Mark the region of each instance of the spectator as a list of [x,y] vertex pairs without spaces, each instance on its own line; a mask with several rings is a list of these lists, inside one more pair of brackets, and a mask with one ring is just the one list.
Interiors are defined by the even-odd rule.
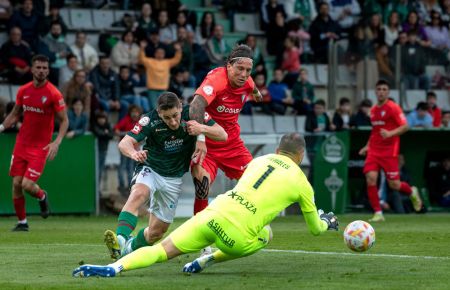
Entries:
[[325,111],[325,107],[326,105],[325,101],[324,101],[320,99],[315,102],[313,107],[313,111],[308,114],[306,118],[305,125],[305,131],[314,133],[321,132],[330,131],[331,127],[329,118]]
[[170,50],[168,45],[165,44],[160,41],[160,38],[159,29],[155,29],[151,31],[150,32],[149,41],[146,48],[145,53],[147,57],[154,57],[156,49],[160,48],[164,50],[166,56],[169,55]]
[[65,99],[65,102],[68,104],[72,103],[76,99],[80,99],[83,103],[83,107],[84,111],[89,118],[90,114],[93,110],[91,110],[92,106],[92,84],[87,83],[87,75],[85,71],[81,69],[77,69],[70,80],[64,85],[62,89],[62,93]]
[[157,99],[161,93],[169,88],[170,76],[170,69],[177,65],[181,61],[182,55],[181,48],[179,44],[174,45],[176,52],[174,57],[169,59],[165,59],[165,50],[161,48],[156,49],[154,58],[146,57],[144,52],[147,45],[146,41],[142,41],[140,46],[140,50],[139,59],[146,69],[147,81],[148,96],[149,100],[150,110],[156,109],[156,103]]
[[436,12],[440,14],[442,13],[442,11],[438,0],[424,0],[420,1],[417,1],[417,5],[416,9],[420,20],[424,23],[429,22],[431,21],[430,16],[432,16],[432,12]]
[[[276,15],[277,13],[281,13],[285,20],[287,17],[284,6],[283,4],[278,2],[278,0],[265,0],[267,1],[263,1],[261,6],[262,28],[266,31],[271,23],[275,23]],[[298,1],[296,2],[300,2],[299,6],[304,6],[300,3],[304,1]],[[305,1],[309,4],[309,0]]]
[[441,127],[445,129],[450,129],[450,112],[444,112],[442,115],[442,123]]
[[223,37],[224,35],[223,26],[217,23],[214,28],[214,32],[213,37],[207,40],[206,45],[205,43],[207,53],[211,63],[213,64],[213,68],[223,66],[227,57],[231,50],[231,48],[226,42]]
[[31,81],[31,75],[30,70],[31,68],[29,62],[31,58],[32,53],[28,44],[22,40],[22,35],[20,27],[14,27],[10,29],[9,40],[2,45],[0,49],[0,57],[2,65],[6,70],[5,75],[10,83],[15,84],[24,84],[27,82]]
[[284,42],[285,48],[283,55],[283,59],[281,67],[285,72],[284,82],[291,88],[296,81],[299,75],[300,63],[299,50],[295,44],[295,38],[291,37],[287,37]]
[[12,6],[9,0],[0,0],[0,29],[4,30],[6,27],[12,14]]
[[383,27],[384,42],[390,47],[393,46],[395,41],[398,37],[399,33],[401,30],[399,15],[397,11],[392,11],[390,15],[389,16],[387,24],[386,23]]
[[196,80],[198,86],[200,81],[202,81],[210,70],[211,63],[205,49],[203,45],[195,43],[195,38],[194,33],[188,31],[188,42],[191,46],[192,51],[193,55],[193,64],[194,62],[193,74]]
[[137,68],[139,51],[139,47],[134,41],[134,35],[132,31],[125,31],[122,35],[121,39],[113,48],[111,54],[112,69],[116,72],[119,72],[119,68],[122,66],[127,66],[135,71]]
[[305,68],[300,69],[300,74],[298,79],[295,83],[292,89],[292,97],[294,101],[294,107],[297,111],[297,115],[305,115],[309,112],[311,112],[313,108],[312,104],[314,103],[315,99],[314,86],[308,81],[308,72]]
[[[179,27],[184,27],[187,31],[191,31],[194,32],[194,30],[192,26],[187,22],[187,18],[186,11],[178,11],[175,23],[171,24],[172,28],[175,32],[177,31]],[[173,40],[176,41],[176,40],[177,39]]]
[[152,18],[152,7],[150,3],[143,3],[141,7],[141,12],[139,17],[137,20],[136,37],[139,41],[143,40],[147,38],[151,31],[157,29],[157,24]]
[[95,114],[95,121],[92,127],[92,133],[97,137],[98,143],[97,141],[98,159],[98,169],[99,167],[98,176],[98,180],[100,181],[102,180],[105,163],[108,147],[109,142],[113,137],[113,130],[108,122],[106,112],[100,111]]
[[199,25],[196,29],[196,42],[201,45],[205,44],[207,40],[213,36],[213,34],[214,28],[216,23],[215,22],[214,14],[211,12],[206,11],[203,14],[201,21]]
[[414,32],[417,36],[419,44],[423,46],[429,46],[431,43],[428,39],[426,32],[423,25],[420,24],[417,12],[416,11],[412,11],[408,14],[407,21],[402,25],[402,30],[408,33],[409,31]]
[[432,116],[433,122],[433,127],[437,127],[438,129],[441,125],[442,121],[442,114],[441,110],[437,105],[437,98],[436,94],[432,91],[429,91],[427,94],[426,99],[428,107],[428,113]]
[[446,27],[449,27],[450,23],[450,0],[443,0],[442,3],[442,19]]
[[394,77],[393,66],[391,62],[391,60],[389,56],[389,50],[388,45],[384,43],[379,45],[376,49],[375,55],[377,61],[379,74],[379,78],[387,80],[390,83],[394,83],[395,78]]
[[159,2],[159,7],[155,8],[160,11],[163,10],[167,11],[168,15],[168,18],[171,23],[174,23],[176,20],[178,11],[181,11],[186,10],[186,6],[182,4],[180,0],[168,0],[164,1],[156,1],[154,2]]
[[430,183],[430,193],[432,201],[436,202],[441,206],[450,207],[450,157],[447,157],[442,160],[442,162],[435,172],[433,172],[432,179]]
[[99,57],[97,52],[91,45],[87,43],[87,38],[86,34],[82,31],[77,31],[76,36],[75,43],[70,46],[72,53],[76,55],[79,62],[82,68],[89,72],[91,70],[99,63]]
[[450,39],[449,32],[448,28],[443,25],[440,14],[434,10],[431,14],[431,21],[430,25],[425,27],[425,32],[427,36],[430,41],[430,47],[435,49],[443,53],[445,58],[450,49]]
[[194,63],[194,59],[191,45],[188,39],[188,32],[185,27],[180,26],[177,30],[177,38],[178,36],[177,42],[181,45],[182,56],[181,60],[175,68],[183,72],[183,78],[184,78],[183,82],[187,83],[187,87],[195,87],[196,83],[195,75],[193,75]]
[[319,4],[319,15],[315,18],[310,27],[309,32],[311,36],[311,47],[314,53],[314,57],[317,63],[328,63],[328,48],[330,41],[337,40],[339,37],[340,32],[340,28],[339,24],[330,18],[329,13],[329,7],[327,3],[323,2]]
[[273,115],[271,107],[271,96],[266,84],[265,74],[259,71],[254,77],[255,86],[262,95],[262,102],[256,102],[252,95],[248,96],[247,102],[245,104],[241,112],[242,114],[247,115],[252,115],[253,111],[253,108],[260,108],[263,113],[269,115]]
[[267,41],[267,52],[271,55],[276,56],[276,60],[277,66],[281,65],[284,48],[284,40],[288,33],[287,27],[285,21],[285,15],[281,12],[277,12],[275,15],[275,22],[270,22],[268,27],[267,34],[267,39],[270,39],[270,41]]
[[303,29],[301,19],[298,19],[290,21],[289,26],[290,26],[288,35],[289,37],[293,37],[297,46],[299,50],[299,54],[303,60],[303,58],[305,53],[308,54],[312,54],[311,50],[309,40],[310,42],[310,36],[308,32]]
[[[286,18],[290,21],[295,20],[300,20],[303,24],[306,29],[308,29],[313,20],[317,17],[317,12],[315,3],[313,3],[317,1],[309,0],[296,0],[292,1],[292,0],[290,2],[294,2],[294,9],[287,9],[288,7],[287,2],[289,1],[285,1],[285,7],[288,14]],[[294,14],[291,14],[290,10],[294,12]]]
[[88,122],[88,116],[84,112],[83,103],[81,99],[76,98],[72,100],[71,109],[68,111],[69,125],[66,135],[67,138],[73,138],[77,136],[84,135],[87,128]]
[[361,14],[361,9],[358,1],[354,0],[344,0],[338,1],[326,0],[329,6],[330,16],[333,20],[337,22],[343,30],[348,30],[357,23],[360,12]]
[[44,36],[50,33],[52,23],[59,23],[61,26],[62,31],[62,35],[66,36],[68,29],[66,24],[60,14],[59,6],[57,5],[51,4],[50,7],[49,15],[40,21],[40,26],[39,28],[41,37],[42,36]]
[[351,109],[351,105],[350,101],[351,100],[346,97],[342,97],[339,101],[339,106],[336,110],[334,114],[332,119],[332,123],[334,126],[336,131],[340,131],[348,129],[350,129],[350,119],[352,114]]
[[24,0],[22,7],[20,10],[14,12],[9,21],[8,26],[9,31],[14,27],[19,27],[22,33],[22,39],[29,44],[32,51],[34,51],[36,47],[37,36],[39,31],[40,16],[38,14],[33,8],[33,0]]
[[253,52],[253,62],[252,75],[256,74],[257,72],[261,72],[265,74],[266,74],[266,70],[264,57],[262,52],[260,48],[257,43],[257,40],[255,36],[250,34],[247,34],[244,43],[245,44],[251,48]]
[[65,85],[72,77],[75,72],[78,68],[78,60],[77,58],[74,54],[70,53],[66,56],[66,65],[65,65],[60,68],[59,75],[59,79],[58,83],[60,88],[62,89]]
[[408,31],[408,41],[402,48],[401,54],[402,58],[401,62],[402,64],[402,71],[403,75],[402,78],[404,83],[405,89],[418,89],[429,90],[430,86],[430,77],[425,74],[425,68],[427,57],[427,55],[423,47],[418,43],[417,36],[415,31]]
[[[287,84],[283,82],[283,73],[281,69],[275,69],[273,75],[273,79],[268,87],[269,94],[271,95],[271,106],[273,111],[281,115],[284,115],[286,110],[286,103],[285,105],[286,100],[289,100],[289,95],[288,88]],[[287,101],[291,104],[292,102]]]
[[365,127],[371,126],[370,114],[370,110],[372,106],[372,102],[368,99],[364,99],[366,100],[361,101],[358,110],[359,111],[354,114],[353,114],[350,120],[350,127],[352,128]]
[[[138,121],[142,112],[140,107],[135,105],[130,105],[126,116],[120,119],[118,123],[114,127],[114,134],[122,139],[128,132],[132,130]],[[120,162],[118,170],[119,191],[123,194],[127,194],[127,186],[129,186],[133,176],[134,164],[134,160],[125,156],[122,154],[120,154]],[[126,177],[127,181],[124,180],[124,174]]]
[[99,64],[90,72],[89,77],[90,82],[92,83],[96,93],[98,95],[98,99],[101,109],[107,112],[114,111],[119,111],[119,119],[126,115],[127,109],[127,102],[119,99],[120,95],[120,87],[118,75],[111,68],[111,62],[109,58],[105,56],[101,56],[100,59]]
[[170,22],[168,17],[168,13],[166,10],[162,10],[159,12],[158,19],[158,24],[160,40],[163,43],[167,45],[172,44],[175,40],[176,42],[176,31],[174,27],[170,25]]
[[[388,16],[394,11],[398,13],[399,17],[399,22],[401,23],[405,22],[410,12],[415,9],[414,4],[415,6],[415,1],[405,0],[396,0],[392,1],[387,1],[386,4],[387,4],[384,10],[385,12],[383,18],[384,21],[386,22]],[[380,14],[381,10],[377,12]]]
[[149,108],[150,110],[148,99],[135,93],[135,86],[137,85],[138,81],[134,79],[131,75],[131,69],[127,66],[121,66],[119,71],[120,93],[120,100],[124,101],[128,104],[133,104],[138,106],[142,108],[144,112],[149,112]]
[[432,128],[433,126],[433,121],[432,117],[428,112],[428,104],[425,102],[419,102],[417,105],[415,110],[411,112],[407,115],[408,126],[412,128]]
[[184,74],[184,70],[180,68],[175,68],[173,71],[168,91],[173,93],[176,94],[179,99],[180,99],[182,103],[185,103],[185,99],[183,94],[185,86],[184,85],[184,78],[185,80]]
[[[136,29],[135,22],[136,24],[135,18],[132,14],[126,13],[124,13],[121,19],[117,20],[118,21],[113,22],[111,26],[114,27],[121,28],[125,30],[136,30],[136,33],[140,32]],[[140,39],[139,37],[145,38],[146,36],[146,34],[140,35],[136,34],[136,36],[139,40]]]

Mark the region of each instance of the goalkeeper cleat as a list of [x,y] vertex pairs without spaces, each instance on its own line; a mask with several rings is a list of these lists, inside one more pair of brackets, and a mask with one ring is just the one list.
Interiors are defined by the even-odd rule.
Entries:
[[22,231],[29,231],[29,228],[28,223],[17,223],[16,225],[11,231],[17,232]]
[[370,220],[369,218],[369,222],[381,222],[385,221],[385,219],[382,213],[375,213],[373,217]]
[[185,264],[182,271],[185,273],[200,273],[203,269],[198,261],[198,259],[197,259],[192,262]]
[[204,248],[200,251],[200,257],[201,257],[212,254],[212,250],[210,246],[208,246]]
[[120,258],[121,256],[121,246],[119,242],[119,240],[117,236],[114,232],[110,230],[106,230],[104,234],[104,241],[107,247],[109,252],[112,259],[116,260]]
[[417,188],[418,187],[412,186],[412,192],[410,196],[410,199],[413,205],[414,209],[416,212],[420,212],[422,210],[423,204]]
[[116,273],[113,267],[109,266],[91,265],[87,264],[81,266],[77,268],[73,271],[72,276],[75,277],[85,278],[94,276],[107,277],[115,277]]
[[48,218],[49,214],[50,214],[48,200],[48,193],[45,191],[44,190],[45,195],[43,200],[39,201],[40,211],[40,213],[41,217],[45,219]]

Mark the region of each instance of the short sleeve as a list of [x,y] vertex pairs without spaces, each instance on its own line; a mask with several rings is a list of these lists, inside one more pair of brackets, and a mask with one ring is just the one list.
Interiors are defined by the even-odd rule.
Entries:
[[65,109],[66,107],[64,99],[60,91],[55,88],[53,94],[53,107],[56,112],[59,112]]
[[143,116],[135,125],[132,130],[127,133],[127,135],[133,138],[137,141],[140,142],[149,137],[151,133],[150,118],[149,116]]
[[216,97],[218,93],[219,92],[224,89],[224,84],[226,84],[226,79],[220,78],[220,73],[219,69],[223,69],[222,68],[218,68],[218,69],[213,70],[207,75],[202,83],[198,89],[196,90],[195,95],[200,95],[204,97],[208,104],[209,105]]
[[395,104],[392,108],[393,108],[393,117],[395,121],[395,122],[398,126],[402,126],[408,123],[405,116],[402,110],[399,106]]
[[24,90],[23,86],[21,87],[20,87],[17,93],[16,98],[16,105],[18,106],[22,106],[23,104],[23,100]]

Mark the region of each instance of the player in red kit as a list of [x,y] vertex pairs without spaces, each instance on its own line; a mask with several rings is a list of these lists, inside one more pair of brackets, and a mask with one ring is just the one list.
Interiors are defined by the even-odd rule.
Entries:
[[410,197],[416,211],[422,210],[422,203],[416,187],[411,187],[408,183],[400,181],[398,158],[400,143],[400,135],[404,133],[408,130],[408,126],[402,110],[396,103],[389,99],[389,84],[383,80],[379,80],[376,85],[376,90],[377,104],[372,107],[370,114],[372,129],[369,139],[368,144],[359,151],[360,155],[367,155],[363,171],[366,177],[367,188],[369,201],[375,213],[372,219],[368,220],[375,222],[384,221],[378,194],[377,181],[380,168],[385,172],[387,181],[390,188]]
[[[60,144],[68,129],[68,119],[64,100],[62,94],[47,79],[49,72],[49,59],[42,55],[33,56],[31,70],[34,80],[20,87],[16,97],[16,103],[12,111],[0,126],[0,132],[16,123],[23,112],[23,122],[17,136],[11,162],[10,174],[13,178],[13,201],[16,214],[18,218],[18,223],[12,231],[28,231],[28,225],[26,217],[24,191],[38,199],[42,217],[47,218],[49,214],[48,199],[47,193],[36,183],[41,175],[45,166],[46,159],[53,160],[57,153]],[[60,126],[57,138],[52,142],[55,114],[60,122]]]
[[210,71],[196,91],[190,107],[190,117],[198,122],[203,124],[203,117],[205,112],[226,130],[228,137],[227,142],[218,142],[206,138],[206,145],[204,136],[199,136],[191,168],[195,190],[194,215],[208,206],[209,187],[214,182],[219,167],[230,179],[239,179],[243,173],[248,163],[252,160],[252,156],[240,138],[240,128],[238,122],[239,114],[248,97],[252,95],[256,101],[261,101],[262,97],[250,76],[253,64],[251,48],[245,45],[238,45],[232,51],[228,57],[225,67],[220,67]]

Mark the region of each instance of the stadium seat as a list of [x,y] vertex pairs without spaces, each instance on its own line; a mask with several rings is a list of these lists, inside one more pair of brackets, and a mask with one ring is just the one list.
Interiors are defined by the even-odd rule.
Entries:
[[61,8],[59,12],[65,24],[71,28],[70,13],[69,9],[65,8],[62,9]]
[[14,102],[16,101],[16,96],[18,91],[20,87],[19,85],[12,85],[10,86],[11,92],[11,101],[15,101]]
[[264,134],[271,133],[275,133],[274,129],[273,118],[270,116],[252,116],[253,130],[254,133]]
[[203,0],[182,0],[181,3],[185,5],[188,9],[194,7],[200,7],[204,6]]
[[253,133],[252,122],[252,120],[251,116],[244,115],[240,115],[239,118],[238,122],[240,126],[241,132],[243,134],[249,134]]
[[65,43],[69,45],[70,46],[75,43],[76,35],[76,33],[68,32],[65,37]]
[[0,35],[0,45],[3,45],[7,40],[8,42],[9,37],[7,32],[1,32]]
[[311,84],[314,85],[318,85],[319,83],[317,76],[316,70],[314,65],[303,65],[302,63],[301,67],[302,69],[306,69],[308,73],[308,78]]
[[426,92],[423,90],[407,90],[406,93],[406,99],[403,105],[403,109],[407,111],[411,111],[415,109],[416,105],[421,101],[425,101],[426,99]]
[[124,14],[128,14],[132,15],[135,14],[131,11],[125,10],[114,10],[114,22],[118,22],[122,20]]
[[114,22],[114,18],[113,11],[111,10],[92,10],[93,23],[95,28],[100,29],[104,29],[111,28],[112,23]]
[[352,86],[356,85],[356,74],[351,72],[347,66],[345,65],[338,65],[337,78],[337,84],[341,86]]
[[260,30],[259,17],[255,14],[254,14],[235,13],[233,18],[234,22],[234,31],[239,32],[243,32],[255,34],[263,34],[265,33]]
[[266,144],[263,148],[262,146],[261,155],[271,154],[273,154],[275,153],[278,146],[278,144]]
[[445,90],[435,90],[434,92],[436,93],[437,99],[437,104],[442,110],[446,111],[450,111],[450,96],[449,91]]
[[118,146],[118,141],[114,140],[111,140],[108,145],[108,148],[106,157],[105,162],[105,166],[110,166],[119,165],[120,163],[120,153],[117,146]]
[[93,29],[94,27],[92,19],[91,10],[87,9],[70,9],[70,11],[71,27],[75,29]]
[[185,87],[183,91],[183,95],[186,99],[190,97],[191,96],[193,96],[195,92],[195,88]]
[[299,133],[303,133],[305,132],[305,128],[306,116],[297,116],[296,119],[296,126],[297,130]]
[[224,19],[218,18],[216,19],[215,20],[216,24],[218,24],[222,25],[225,33],[227,33],[231,32],[231,21],[228,19]]
[[275,116],[274,119],[275,132],[278,133],[290,133],[295,132],[297,131],[296,126],[296,120],[294,116]]
[[5,104],[11,101],[11,95],[10,86],[6,84],[0,84],[0,102]]
[[[401,104],[399,103],[400,99],[399,92],[398,90],[390,90],[390,96],[397,104]],[[377,103],[377,99],[374,90],[368,90],[368,99],[370,99],[371,100],[373,104],[375,104]],[[365,97],[364,96],[364,94],[362,90],[361,92],[361,98]]]
[[317,75],[318,84],[320,85],[327,86],[328,84],[328,65],[321,64],[317,64],[319,65],[316,65]]
[[88,34],[87,35],[87,41],[91,46],[92,44],[93,48],[97,50],[98,53],[99,49],[98,47],[99,45],[99,34],[97,33],[90,33]]

